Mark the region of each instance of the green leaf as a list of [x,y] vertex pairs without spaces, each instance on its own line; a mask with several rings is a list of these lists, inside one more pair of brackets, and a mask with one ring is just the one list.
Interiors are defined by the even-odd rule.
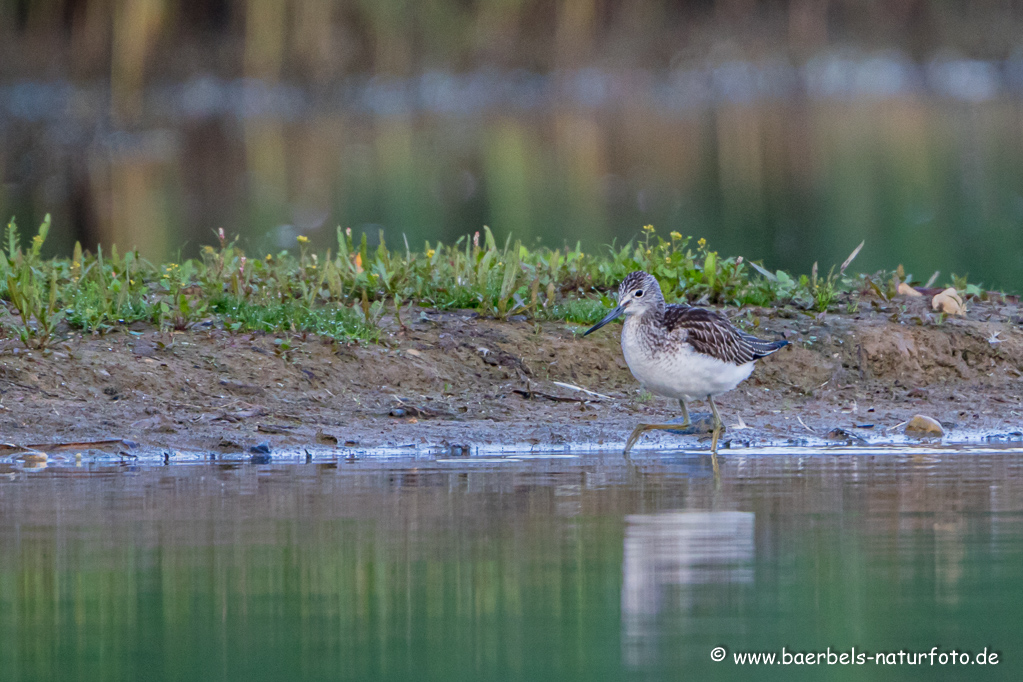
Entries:
[[703,269],[704,271],[704,276],[709,288],[713,289],[715,284],[717,263],[717,252],[708,252],[706,256]]
[[13,216],[7,225],[6,231],[7,253],[9,262],[13,265],[14,261],[20,252],[20,242],[16,222]]
[[47,213],[45,216],[43,221],[38,230],[37,235],[33,238],[31,250],[32,259],[34,260],[39,258],[41,250],[49,231],[51,223],[51,216]]

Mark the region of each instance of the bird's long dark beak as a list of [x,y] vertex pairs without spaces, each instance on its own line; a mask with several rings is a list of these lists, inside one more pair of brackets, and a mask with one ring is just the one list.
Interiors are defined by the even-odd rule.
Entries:
[[599,329],[621,315],[624,311],[623,307],[619,305],[612,310],[611,312],[595,325],[583,333],[583,336],[587,335]]

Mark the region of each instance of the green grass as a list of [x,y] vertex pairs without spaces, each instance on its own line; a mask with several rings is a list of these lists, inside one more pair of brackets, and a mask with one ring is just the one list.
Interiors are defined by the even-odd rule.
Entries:
[[567,299],[560,303],[556,303],[551,307],[550,314],[551,318],[564,320],[570,322],[590,325],[594,324],[604,317],[614,305],[613,300],[603,295],[600,299],[586,298]]
[[2,329],[36,348],[72,331],[102,333],[140,322],[159,328],[184,330],[200,322],[211,322],[229,330],[277,333],[312,333],[340,340],[379,341],[381,320],[388,314],[399,324],[418,306],[443,309],[471,309],[498,320],[514,315],[587,324],[597,322],[614,304],[613,293],[621,279],[632,270],[644,270],[657,277],[667,300],[737,306],[792,306],[811,312],[852,308],[861,292],[890,298],[892,273],[846,277],[845,270],[853,256],[826,278],[769,271],[739,258],[722,258],[701,239],[696,242],[675,232],[663,239],[652,226],[644,226],[640,240],[606,247],[596,254],[586,254],[579,248],[528,248],[510,239],[499,246],[488,228],[448,245],[427,242],[419,252],[402,242],[400,248],[390,248],[381,233],[377,247],[370,249],[365,233],[356,241],[350,231],[338,228],[336,252],[311,253],[306,237],[299,237],[294,250],[250,258],[220,231],[217,244],[204,247],[201,258],[178,263],[152,264],[133,252],[86,253],[77,243],[71,258],[40,259],[50,224],[48,216],[25,250],[13,219],[7,226],[4,251],[0,255],[0,298],[6,303]]
[[372,321],[367,322],[361,311],[339,306],[319,306],[310,308],[294,301],[265,304],[254,304],[228,296],[213,301],[210,310],[214,316],[223,321],[226,328],[232,331],[297,332],[307,332],[336,339],[356,338],[376,341],[379,336],[379,329]]

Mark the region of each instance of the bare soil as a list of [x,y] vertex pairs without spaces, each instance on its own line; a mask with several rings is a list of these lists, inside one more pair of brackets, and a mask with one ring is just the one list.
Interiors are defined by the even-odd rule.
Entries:
[[[0,341],[0,440],[17,445],[124,438],[149,449],[238,453],[264,441],[274,450],[319,446],[370,448],[414,445],[460,448],[484,445],[622,444],[636,422],[660,422],[678,416],[677,403],[643,393],[623,362],[616,325],[584,339],[577,324],[484,320],[469,312],[423,311],[407,328],[389,327],[381,344],[341,344],[310,335],[289,337],[283,350],[278,336],[230,333],[211,325],[176,334],[141,328],[105,335],[70,338],[45,351],[27,351],[12,339]],[[864,439],[877,443],[902,438],[902,424],[918,413],[934,417],[946,428],[946,442],[980,437],[1017,438],[1023,429],[1023,335],[1018,304],[972,302],[967,318],[936,319],[923,301],[875,304],[870,311],[852,315],[811,315],[789,309],[742,311],[759,321],[758,336],[788,338],[793,344],[763,361],[749,380],[718,400],[730,445]],[[645,446],[709,447],[705,438],[653,433],[643,437]],[[571,384],[607,396],[602,398],[553,383]]]

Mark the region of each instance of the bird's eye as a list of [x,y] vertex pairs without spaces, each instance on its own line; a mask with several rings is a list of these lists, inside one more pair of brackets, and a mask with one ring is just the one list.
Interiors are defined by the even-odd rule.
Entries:
[[634,293],[634,297],[642,297],[644,292],[642,291],[644,290],[638,290]]

